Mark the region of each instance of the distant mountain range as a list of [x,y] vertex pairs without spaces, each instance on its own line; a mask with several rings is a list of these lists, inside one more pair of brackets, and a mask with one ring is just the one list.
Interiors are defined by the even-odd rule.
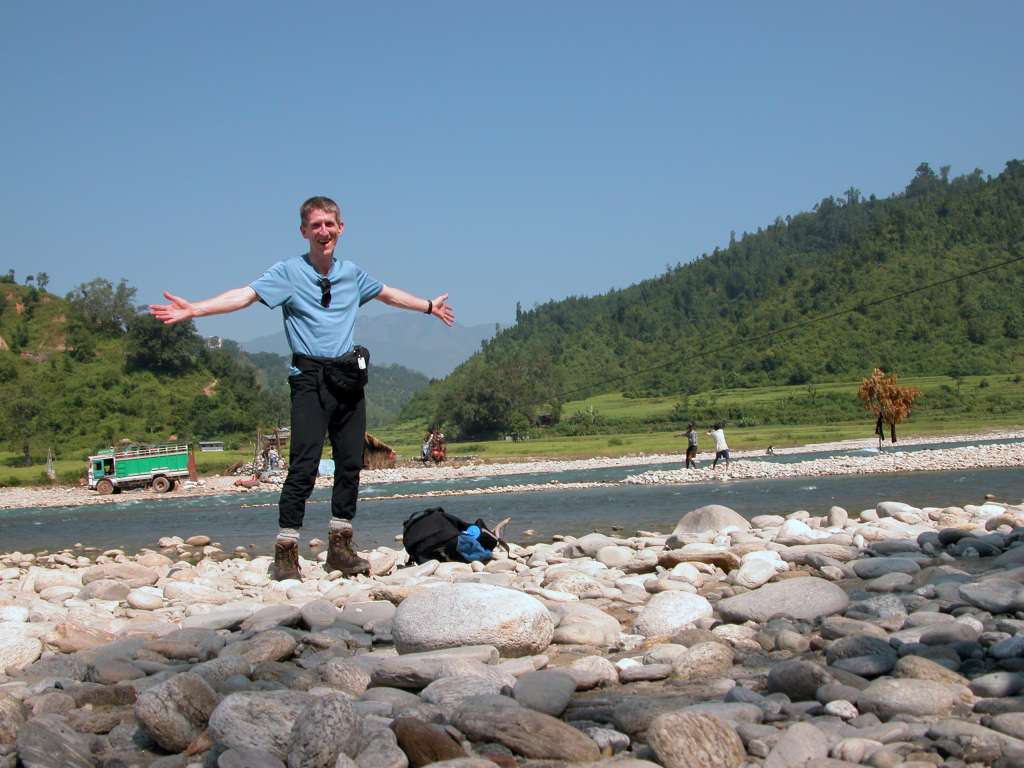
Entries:
[[[481,343],[494,335],[494,324],[446,327],[435,319],[404,311],[388,311],[381,314],[361,314],[356,326],[356,341],[369,349],[373,363],[378,365],[397,364],[433,378],[443,378],[481,348]],[[252,353],[267,352],[286,355],[290,354],[285,334],[281,332],[239,343],[243,350]]]

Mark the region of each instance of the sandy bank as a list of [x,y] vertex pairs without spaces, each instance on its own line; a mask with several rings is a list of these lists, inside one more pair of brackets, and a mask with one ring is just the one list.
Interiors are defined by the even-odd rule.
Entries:
[[[698,454],[700,470],[688,472],[676,470],[646,472],[633,478],[629,482],[650,483],[679,483],[734,479],[759,479],[838,474],[856,474],[1022,466],[1024,447],[1023,443],[1006,446],[983,446],[968,448],[944,448],[912,454],[901,453],[898,448],[889,448],[885,453],[852,458],[823,459],[789,464],[775,464],[742,460],[765,455],[763,451],[734,451],[730,471],[706,469],[714,455],[708,452]],[[680,454],[643,454],[615,457],[596,457],[585,459],[534,459],[497,463],[475,461],[454,465],[403,466],[390,469],[365,471],[362,476],[363,485],[508,476],[662,464],[681,461]],[[121,503],[128,501],[160,501],[178,498],[251,493],[234,485],[235,477],[212,476],[178,488],[168,495],[156,494],[148,490],[136,490],[106,497],[79,487],[0,488],[0,509],[73,506],[84,504]],[[899,443],[899,447],[1001,439],[1024,439],[1024,431],[995,431],[986,433],[910,438]],[[603,483],[539,483],[455,491],[430,491],[416,496],[442,496],[499,492],[506,493],[550,488],[591,487]],[[874,438],[775,449],[779,456],[812,451],[871,449],[877,447]],[[257,490],[274,491],[279,485],[266,482]],[[319,478],[318,487],[331,485],[331,478]],[[387,498],[406,498],[409,494],[396,494]]]

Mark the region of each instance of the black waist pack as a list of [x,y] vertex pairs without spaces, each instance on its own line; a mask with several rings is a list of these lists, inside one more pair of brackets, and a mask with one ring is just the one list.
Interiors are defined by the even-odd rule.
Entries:
[[369,350],[357,344],[351,351],[337,358],[316,357],[298,354],[293,355],[293,365],[301,370],[314,366],[322,370],[323,380],[331,390],[344,392],[358,390],[364,388],[368,381],[370,355]]
[[474,525],[479,529],[479,534],[474,538],[481,548],[489,552],[500,546],[508,548],[507,544],[499,539],[480,518],[472,524],[446,512],[442,507],[434,507],[412,514],[403,524],[403,544],[412,561],[419,564],[432,560],[459,562],[469,562],[480,557],[467,557],[465,546],[460,552],[459,537]]

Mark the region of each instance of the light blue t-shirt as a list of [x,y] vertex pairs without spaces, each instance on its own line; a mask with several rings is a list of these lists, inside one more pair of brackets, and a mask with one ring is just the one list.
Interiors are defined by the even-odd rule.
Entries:
[[[331,281],[331,302],[328,308],[321,307],[320,273],[312,266],[307,253],[274,264],[259,278],[250,284],[262,303],[271,308],[282,307],[285,334],[292,352],[317,357],[338,357],[353,349],[354,327],[358,308],[378,295],[383,287],[382,283],[369,275],[354,263],[334,258],[327,278]],[[299,371],[291,366],[290,375],[298,375]]]

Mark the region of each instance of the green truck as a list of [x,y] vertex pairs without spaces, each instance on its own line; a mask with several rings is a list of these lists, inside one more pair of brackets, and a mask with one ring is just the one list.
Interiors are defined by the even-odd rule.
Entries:
[[151,486],[154,491],[161,493],[169,492],[178,480],[194,473],[194,469],[189,469],[192,461],[187,442],[149,446],[130,446],[106,449],[88,458],[88,487],[103,495],[116,493],[125,488]]

